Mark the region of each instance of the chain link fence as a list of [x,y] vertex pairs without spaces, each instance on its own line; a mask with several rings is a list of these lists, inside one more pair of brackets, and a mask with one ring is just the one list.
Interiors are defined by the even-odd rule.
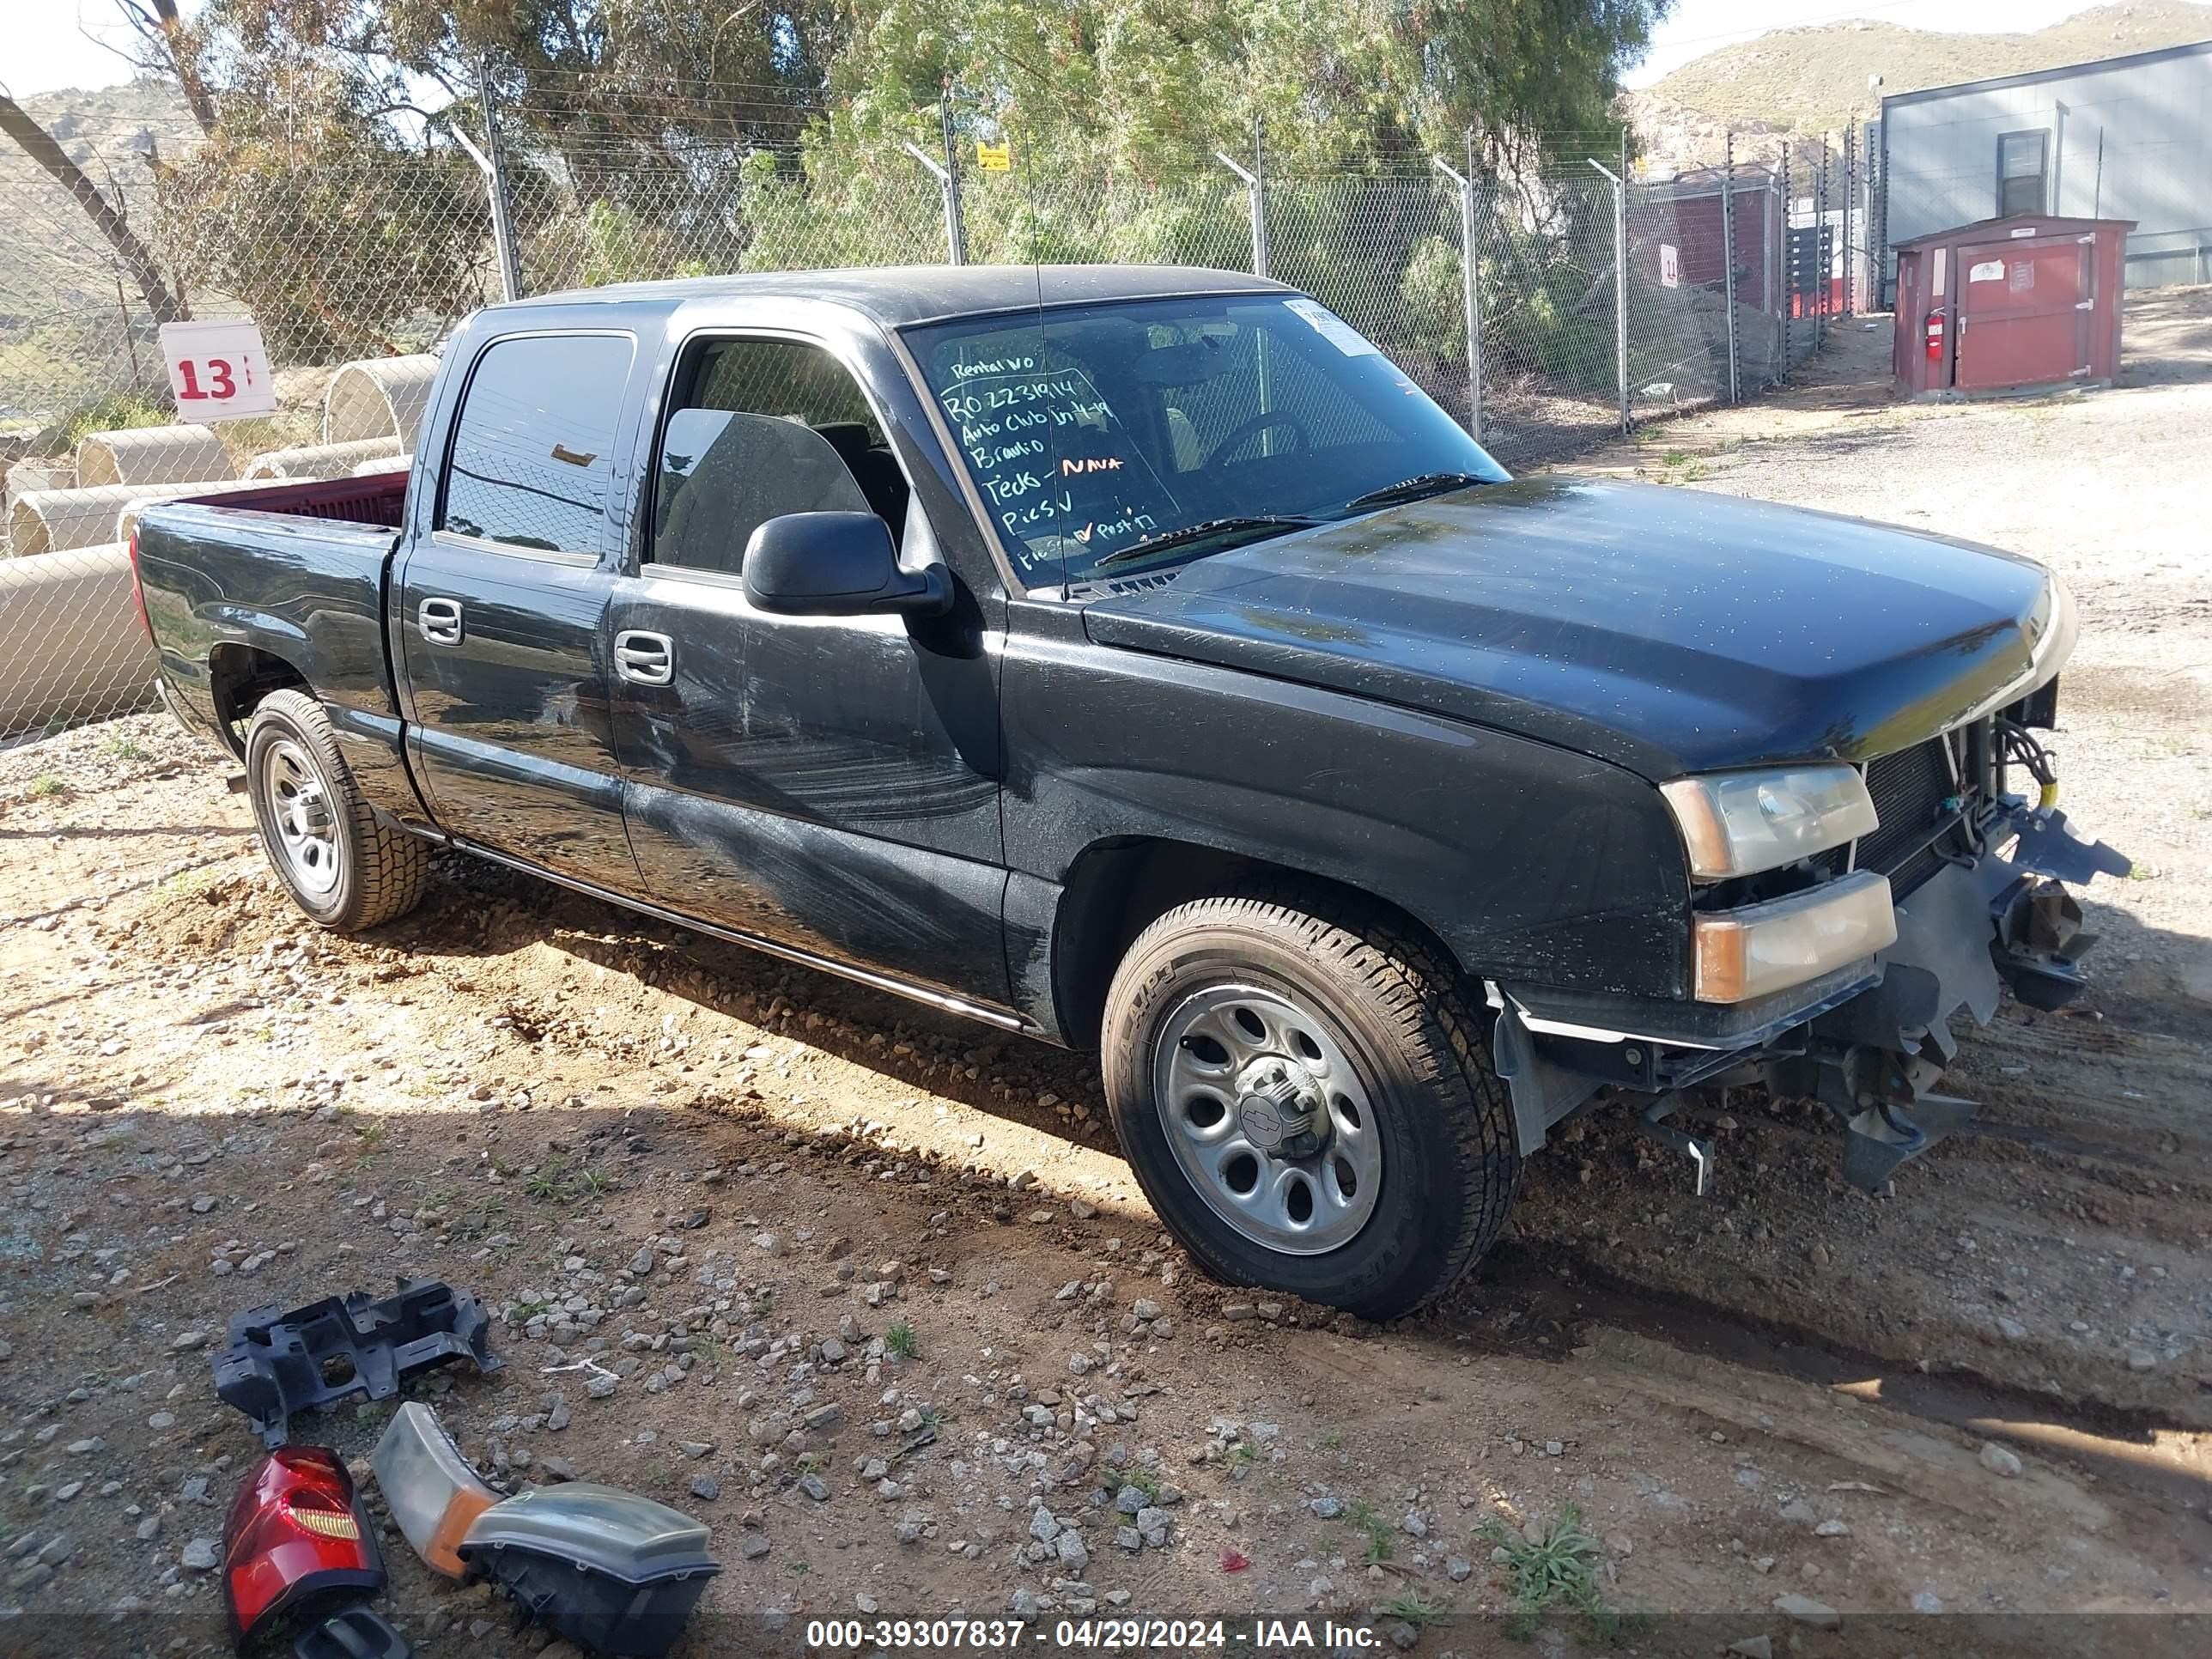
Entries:
[[[1267,272],[1339,312],[1510,465],[1571,454],[1644,419],[1759,392],[1812,349],[1834,301],[1805,250],[1786,156],[1657,183],[1624,174],[1620,158],[1565,152],[1503,178],[1448,161],[1310,177],[1237,161],[1145,177],[1105,167],[1031,168],[1017,137],[1005,171],[912,143],[825,168],[799,140],[811,112],[774,114],[786,137],[708,139],[668,129],[523,108],[501,117],[504,147],[472,140],[460,120],[427,129],[415,149],[365,148],[358,159],[204,148],[153,166],[125,133],[71,133],[76,188],[0,145],[0,457],[7,476],[0,556],[0,739],[145,707],[153,666],[131,598],[126,538],[148,501],[404,468],[425,407],[438,344],[461,317],[513,288],[522,293],[722,272],[939,262],[1131,261]],[[179,416],[157,335],[164,319],[253,318],[274,365],[278,413],[208,426]]]

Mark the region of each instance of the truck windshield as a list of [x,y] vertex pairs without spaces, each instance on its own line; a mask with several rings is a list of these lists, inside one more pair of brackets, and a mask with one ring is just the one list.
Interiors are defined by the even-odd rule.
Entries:
[[1009,556],[1025,585],[1050,586],[1164,569],[1205,554],[1393,502],[1509,477],[1467,433],[1373,345],[1322,306],[1301,295],[1244,295],[1100,303],[916,328],[907,334]]

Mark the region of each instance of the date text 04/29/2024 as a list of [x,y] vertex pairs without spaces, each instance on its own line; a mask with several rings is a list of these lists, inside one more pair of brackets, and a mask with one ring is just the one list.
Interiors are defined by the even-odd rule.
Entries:
[[872,1646],[887,1650],[1017,1650],[1037,1645],[1056,1650],[1149,1651],[1240,1650],[1257,1654],[1336,1653],[1382,1650],[1389,1644],[1382,1633],[1370,1626],[1324,1620],[1260,1619],[1246,1620],[1113,1618],[1057,1620],[1049,1626],[1016,1620],[834,1620],[809,1621],[805,1635],[808,1649],[837,1650]]

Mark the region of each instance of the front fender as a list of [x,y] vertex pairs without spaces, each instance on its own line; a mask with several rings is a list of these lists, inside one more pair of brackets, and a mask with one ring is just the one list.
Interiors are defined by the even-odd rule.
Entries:
[[1056,884],[1087,848],[1114,838],[1152,837],[1200,846],[1323,878],[1389,902],[1443,939],[1468,975],[1663,998],[1687,994],[1689,883],[1678,836],[1656,791],[1626,769],[1534,741],[1337,691],[1094,645],[1074,629],[1025,627],[1021,618],[1009,633],[1002,684],[1008,752],[1006,860],[1016,872]]

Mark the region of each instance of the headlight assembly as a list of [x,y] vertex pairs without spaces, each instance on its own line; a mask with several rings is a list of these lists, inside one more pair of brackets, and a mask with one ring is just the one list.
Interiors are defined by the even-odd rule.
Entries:
[[1682,778],[1661,786],[1687,848],[1693,879],[1715,881],[1774,869],[1863,836],[1878,827],[1875,810],[1859,770],[1845,764],[1765,769]]

